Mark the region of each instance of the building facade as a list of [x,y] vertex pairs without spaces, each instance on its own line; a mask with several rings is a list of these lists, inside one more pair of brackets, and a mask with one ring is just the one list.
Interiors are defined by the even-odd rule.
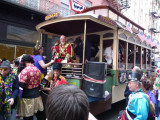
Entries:
[[151,36],[151,39],[156,41],[156,42],[160,41],[160,1],[158,0],[139,0],[141,1],[133,0],[128,1],[130,2],[130,7],[129,9],[125,9],[120,12],[129,18],[133,21],[138,24],[144,28],[145,28],[144,32],[146,36]]
[[[31,54],[34,46],[37,40],[42,42],[44,49],[44,55],[48,56],[48,59],[51,59],[51,55],[50,48],[58,38],[45,35],[40,33],[36,31],[35,27],[38,23],[43,22],[46,15],[56,12],[60,13],[60,16],[68,16],[76,13],[70,9],[70,4],[69,0],[4,0],[0,2],[1,9],[0,14],[0,25],[1,29],[0,36],[0,58],[6,58],[10,60],[19,56],[22,54]],[[140,29],[147,35],[145,36],[149,36],[156,41],[160,40],[160,33],[159,35],[160,27],[160,2],[157,0],[140,0],[142,1],[134,0],[81,0],[77,0],[87,8],[102,5],[106,6],[110,5],[111,6],[137,24],[146,30]],[[127,25],[129,23],[125,21],[120,17],[118,18],[116,14],[110,11],[107,13],[103,13],[103,10],[97,11],[97,13],[110,15],[109,17],[115,20],[119,19],[123,24]],[[137,27],[131,24],[132,28],[137,29]]]

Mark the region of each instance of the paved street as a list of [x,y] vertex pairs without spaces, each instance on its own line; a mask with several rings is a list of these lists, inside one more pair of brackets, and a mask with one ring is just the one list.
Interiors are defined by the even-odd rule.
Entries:
[[[121,101],[112,105],[112,109],[98,115],[95,117],[99,120],[117,120],[117,118],[119,111],[124,109],[126,105],[125,102],[125,100]],[[38,120],[36,118],[33,120]],[[21,119],[16,119],[19,120],[23,120]]]
[[99,120],[117,120],[117,118],[119,111],[125,109],[126,105],[125,100],[124,100],[122,101],[121,101],[112,105],[112,109],[103,113],[100,114],[95,117]]

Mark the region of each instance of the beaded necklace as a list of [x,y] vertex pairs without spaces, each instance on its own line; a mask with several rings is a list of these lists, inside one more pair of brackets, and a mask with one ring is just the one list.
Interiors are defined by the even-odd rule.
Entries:
[[5,78],[1,76],[0,77],[0,111],[4,111],[5,116],[7,117],[10,113],[10,106],[8,102],[7,103],[8,99],[10,99],[13,92],[12,88],[13,82],[13,81],[15,78],[15,74],[12,70],[9,72],[9,76],[8,74]]

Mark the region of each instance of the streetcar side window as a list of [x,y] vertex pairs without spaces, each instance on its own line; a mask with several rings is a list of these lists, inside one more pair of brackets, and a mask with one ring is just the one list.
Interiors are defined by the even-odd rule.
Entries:
[[146,69],[146,49],[144,48],[142,48],[142,69]]
[[150,67],[151,61],[151,50],[148,50],[148,48],[146,54],[147,52],[147,69],[151,68]]
[[118,63],[119,67],[118,65],[119,69],[125,70],[123,69],[126,69],[126,47],[127,43],[125,41],[119,40],[119,48],[118,59],[119,65]]
[[[100,44],[100,35],[94,34],[90,34],[92,35],[87,35],[86,38],[85,54],[86,57],[86,53],[88,57],[89,55],[88,60],[91,61],[97,61],[98,63],[99,59],[99,52],[100,46],[99,48]],[[80,44],[83,44],[80,37],[77,37],[74,42],[74,51],[76,58],[76,59],[80,57],[81,57],[81,60],[83,56],[82,56],[83,54],[83,45]],[[82,61],[83,60],[79,61],[81,63]],[[81,52],[82,54],[80,54]]]
[[92,35],[87,35],[87,39],[90,43],[91,54],[90,61],[97,61],[98,62],[99,61],[100,53],[100,36],[96,34],[90,34]]
[[113,40],[109,40],[111,39],[107,40],[104,40],[103,43],[103,62],[107,62],[108,67],[109,66],[112,66],[113,58]]
[[141,67],[141,47],[140,46],[136,46],[136,67],[137,65],[140,69]]
[[132,69],[134,66],[134,55],[135,51],[134,48],[134,44],[128,43],[128,69]]

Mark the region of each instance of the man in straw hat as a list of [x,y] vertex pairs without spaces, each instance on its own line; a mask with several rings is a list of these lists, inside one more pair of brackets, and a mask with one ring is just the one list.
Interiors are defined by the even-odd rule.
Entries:
[[132,93],[130,94],[129,99],[128,106],[127,104],[126,110],[120,112],[120,120],[131,120],[135,119],[140,120],[147,120],[148,116],[149,108],[149,104],[147,96],[145,94],[141,88],[141,84],[140,80],[142,75],[137,72],[132,72],[131,76],[128,81],[129,81],[128,84],[129,89]]

